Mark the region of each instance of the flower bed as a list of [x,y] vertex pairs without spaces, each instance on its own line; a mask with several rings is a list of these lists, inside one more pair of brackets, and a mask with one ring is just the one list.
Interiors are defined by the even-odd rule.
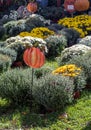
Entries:
[[89,34],[91,34],[91,16],[87,15],[80,15],[78,16],[77,16],[73,18],[69,18],[65,17],[65,18],[59,20],[58,23],[67,27],[68,28],[73,28],[79,32],[80,33],[80,37],[84,37]]
[[23,37],[28,36],[36,37],[44,39],[48,37],[49,35],[53,35],[54,33],[54,31],[52,31],[45,27],[37,27],[39,28],[34,28],[30,33],[28,32],[21,32],[19,35]]

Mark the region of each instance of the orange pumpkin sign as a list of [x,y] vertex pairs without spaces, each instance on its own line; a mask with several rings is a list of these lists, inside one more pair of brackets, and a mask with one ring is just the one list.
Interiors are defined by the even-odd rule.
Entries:
[[36,12],[38,7],[36,2],[31,2],[26,6],[28,7],[26,7],[29,12],[34,13]]
[[75,6],[75,10],[79,11],[83,11],[88,10],[89,6],[90,6],[90,4],[89,0],[76,0],[74,6]]
[[75,1],[76,0],[65,0],[64,3],[64,7],[66,10],[67,11],[71,13],[75,11],[74,5]]
[[33,68],[39,68],[43,66],[45,61],[45,57],[43,53],[44,52],[40,52],[42,51],[38,48],[32,47],[27,49],[26,49],[23,56],[24,62],[29,66]]

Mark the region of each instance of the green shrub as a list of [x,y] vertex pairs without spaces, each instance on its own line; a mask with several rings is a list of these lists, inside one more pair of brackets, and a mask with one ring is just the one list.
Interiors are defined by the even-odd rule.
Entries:
[[84,56],[75,57],[67,63],[73,63],[81,67],[82,68],[83,68],[85,75],[87,78],[87,83],[90,82],[91,84],[91,52],[89,52],[83,55]]
[[11,58],[10,57],[6,55],[0,54],[0,73],[4,73],[3,72],[8,70],[10,68],[11,64]]
[[75,89],[74,87],[74,92],[77,91],[82,91],[82,89],[86,87],[86,81],[87,79],[83,71],[79,74],[79,75],[73,78]]
[[28,31],[28,32],[32,30],[33,28],[38,27],[44,27],[47,22],[47,20],[46,20],[41,16],[36,14],[34,15],[30,15],[28,18],[24,19],[26,18],[18,20],[13,20],[8,22],[3,25],[5,29],[5,33],[7,36],[8,37],[15,36],[19,34],[21,32]]
[[15,51],[17,54],[17,61],[22,61],[23,60],[23,56],[22,58],[25,49],[28,47],[33,47],[31,46],[37,47],[44,51],[45,52],[47,52],[46,42],[42,39],[40,38],[36,38],[29,36],[24,37],[18,36],[14,37],[11,37],[6,40],[5,48],[9,48],[15,50]]
[[42,67],[34,70],[34,75],[37,77],[35,78],[40,78],[45,75],[51,72],[52,70],[52,68],[50,67]]
[[0,54],[7,55],[10,57],[11,57],[12,62],[16,60],[17,54],[13,49],[7,48],[0,48]]
[[2,26],[0,26],[0,41],[2,39],[5,33],[5,28]]
[[87,46],[81,44],[77,44],[75,45],[74,45],[63,50],[60,57],[57,59],[57,61],[59,65],[59,66],[65,64],[76,56],[82,55],[81,56],[85,54],[89,51],[91,51],[91,48]]
[[47,46],[48,50],[47,57],[55,57],[59,55],[60,53],[61,55],[61,51],[67,46],[67,41],[65,37],[66,36],[58,35],[53,35],[55,36],[50,36],[46,39],[44,40],[47,42]]
[[78,40],[78,44],[81,44],[91,47],[91,36],[89,36],[91,35],[87,36],[81,39],[80,40],[78,38],[79,42]]
[[61,66],[51,72],[55,75],[59,74],[58,75],[62,74],[63,76],[70,77],[71,81],[72,79],[75,87],[74,90],[74,92],[78,90],[81,91],[84,87],[85,89],[86,83],[86,78],[82,69],[81,68],[81,67],[76,66],[78,65],[72,64],[66,64],[68,65]]
[[24,104],[29,101],[30,101],[31,97],[31,78],[32,80],[31,75],[31,69],[24,69],[26,70],[20,69],[13,69],[15,70],[11,70],[4,73],[0,76],[0,97],[4,98],[9,99],[12,103],[20,105],[20,104]]
[[59,34],[61,34],[65,36],[67,40],[67,44],[69,48],[71,46],[75,44],[76,44],[77,40],[80,36],[79,32],[78,32],[75,30],[71,28],[69,29],[70,28],[66,28],[62,29],[60,32],[59,30]]
[[3,48],[6,43],[5,41],[4,41],[0,41],[0,49],[2,46]]
[[60,30],[64,28],[64,26],[62,25],[60,25],[56,23],[53,23],[48,26],[46,27],[51,30],[52,30],[57,34],[59,31]]
[[51,109],[55,110],[57,109],[64,108],[66,104],[71,103],[73,99],[73,90],[74,88],[73,81],[68,78],[69,77],[64,77],[61,75],[56,75],[48,74],[44,76],[37,80],[37,82],[35,82],[33,89],[33,95],[36,102],[42,105],[47,109]]

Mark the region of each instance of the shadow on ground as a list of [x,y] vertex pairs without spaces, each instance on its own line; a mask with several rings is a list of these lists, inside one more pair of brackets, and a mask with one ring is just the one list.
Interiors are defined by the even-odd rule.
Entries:
[[81,130],[91,130],[91,121],[89,121],[86,123],[86,127]]
[[[15,129],[22,127],[20,128],[27,129],[34,127],[48,127],[54,123],[56,123],[58,119],[59,115],[62,115],[60,114],[64,113],[65,110],[63,110],[60,112],[47,112],[46,114],[42,114],[33,112],[32,113],[29,107],[20,107],[18,106],[17,108],[12,104],[9,105],[9,104],[1,106],[0,107],[0,123],[4,124],[7,122],[9,122],[8,127],[10,128],[8,129],[17,128]],[[3,125],[3,128],[7,128],[5,127],[7,126]],[[2,129],[1,125],[0,128]]]

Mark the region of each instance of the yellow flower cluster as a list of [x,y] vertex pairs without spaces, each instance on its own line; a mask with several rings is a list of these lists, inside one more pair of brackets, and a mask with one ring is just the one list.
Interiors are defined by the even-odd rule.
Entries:
[[19,35],[23,37],[28,36],[30,36],[44,39],[48,37],[49,35],[53,35],[54,33],[54,31],[52,31],[45,27],[37,27],[39,28],[34,28],[30,33],[28,32],[21,32]]
[[76,76],[80,74],[81,70],[82,69],[78,67],[74,64],[68,64],[70,65],[65,65],[60,67],[53,71],[52,70],[52,74],[61,74],[65,76],[75,77]]
[[79,32],[80,33],[80,37],[85,37],[89,32],[90,30],[91,32],[91,16],[87,15],[80,15],[78,16],[77,16],[73,18],[66,18],[68,17],[59,20],[58,23],[65,26],[69,28],[73,28]]
[[30,33],[28,32],[21,32],[19,35],[22,37],[30,36]]

